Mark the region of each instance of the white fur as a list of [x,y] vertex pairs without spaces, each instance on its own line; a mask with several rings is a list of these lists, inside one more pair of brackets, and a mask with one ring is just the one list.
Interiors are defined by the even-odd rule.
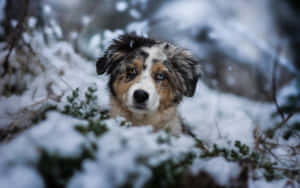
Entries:
[[[143,50],[147,52],[149,55],[145,61],[146,69],[142,71],[141,75],[141,79],[136,83],[131,86],[128,93],[127,105],[131,111],[142,114],[157,111],[158,108],[160,103],[160,97],[156,89],[154,79],[153,81],[152,75],[152,71],[151,73],[153,63],[153,59],[164,60],[167,58],[165,54],[163,54],[160,46],[154,46],[150,48],[143,48]],[[134,108],[134,100],[133,96],[134,92],[139,89],[145,90],[149,95],[149,98],[146,103],[146,108],[143,110],[138,109]]]

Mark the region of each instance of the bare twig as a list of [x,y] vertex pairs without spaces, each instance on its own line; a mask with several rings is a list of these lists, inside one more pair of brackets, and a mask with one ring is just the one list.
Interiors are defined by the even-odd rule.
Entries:
[[[272,75],[272,99],[275,104],[277,111],[280,115],[283,121],[285,118],[284,113],[282,111],[278,103],[277,98],[277,71],[278,63],[278,59],[276,56],[274,63]],[[280,52],[280,49],[277,51]]]
[[[277,112],[280,114],[282,121],[275,127],[273,131],[278,130],[276,129],[280,128],[287,123],[290,118],[296,113],[294,112],[293,112],[287,115],[287,117],[285,117],[285,115],[278,103],[277,98],[277,71],[278,61],[278,57],[276,57],[274,61],[274,63],[272,75],[272,99],[276,107]],[[279,55],[281,50],[279,47],[277,51]]]
[[280,128],[287,123],[290,118],[296,113],[294,112],[290,112],[292,113],[288,114],[288,116],[281,121],[276,128],[276,129]]
[[29,6],[30,0],[25,0],[25,8],[23,17],[20,19],[15,29],[8,38],[8,52],[4,59],[3,64],[3,68],[4,70],[1,76],[4,77],[7,73],[9,70],[9,58],[14,48],[20,39],[25,27],[25,22],[28,16],[29,8]]

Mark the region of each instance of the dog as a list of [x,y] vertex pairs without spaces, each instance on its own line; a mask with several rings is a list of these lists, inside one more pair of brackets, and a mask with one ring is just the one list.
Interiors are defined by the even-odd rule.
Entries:
[[177,111],[178,104],[182,101],[183,96],[191,97],[194,95],[197,82],[200,77],[202,72],[200,63],[194,59],[189,51],[175,46],[170,43],[160,41],[131,34],[125,34],[113,40],[111,44],[105,52],[103,56],[97,60],[96,65],[97,74],[109,74],[109,80],[108,85],[110,92],[110,102],[111,108],[110,112],[113,117],[118,116],[122,116],[134,126],[145,125],[151,125],[155,131],[164,129],[171,132],[172,134],[177,135],[183,132],[183,123]]

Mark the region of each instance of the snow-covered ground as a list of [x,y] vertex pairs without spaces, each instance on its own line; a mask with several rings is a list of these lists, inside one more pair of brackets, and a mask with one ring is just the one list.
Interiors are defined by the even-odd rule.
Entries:
[[[61,156],[70,156],[75,157],[80,155],[82,147],[94,141],[99,148],[95,160],[83,160],[83,170],[74,174],[69,183],[68,187],[111,187],[118,187],[128,180],[130,174],[138,174],[134,182],[135,187],[140,187],[145,181],[151,177],[151,170],[145,165],[137,162],[137,158],[145,157],[149,159],[149,163],[154,166],[166,160],[178,160],[189,152],[198,152],[193,139],[189,136],[171,137],[169,142],[160,145],[157,141],[160,137],[165,138],[169,137],[165,132],[153,133],[151,127],[120,127],[120,119],[115,120],[111,119],[105,121],[110,130],[99,138],[91,133],[86,137],[78,133],[73,127],[78,124],[87,124],[87,120],[81,120],[55,112],[47,113],[47,118],[9,142],[1,144],[0,150],[0,181],[1,187],[43,187],[43,181],[35,166],[39,158],[41,148],[51,153],[57,153]],[[107,76],[96,76],[95,63],[86,60],[75,53],[71,45],[64,41],[57,41],[46,45],[41,33],[35,33],[30,39],[30,43],[37,55],[40,62],[45,68],[43,72],[28,82],[28,89],[20,96],[0,97],[1,115],[1,123],[2,127],[15,120],[16,117],[11,115],[23,108],[30,108],[35,103],[45,99],[50,103],[49,90],[53,91],[52,95],[57,96],[62,94],[69,95],[72,90],[78,87],[82,92],[89,86],[97,86],[98,105],[103,108],[108,108],[108,91],[106,87]],[[184,100],[180,107],[180,111],[183,118],[192,128],[197,137],[209,144],[217,144],[223,147],[231,147],[234,141],[239,140],[252,148],[255,142],[254,133],[256,129],[264,130],[275,122],[269,117],[274,109],[272,104],[264,104],[249,100],[229,94],[224,94],[211,89],[199,81],[195,96]],[[225,185],[234,177],[239,175],[240,168],[237,163],[229,162],[220,156],[209,160],[197,159],[191,167],[192,171],[204,170],[211,174],[221,185]],[[264,187],[266,182],[251,182],[249,187]],[[62,101],[58,103],[60,107],[66,105],[66,98],[62,96]],[[11,61],[17,61],[15,52],[11,57]],[[282,183],[276,184],[271,182],[272,186],[282,185]],[[18,126],[22,126],[21,122]]]
[[[168,161],[179,162],[190,154],[198,156],[202,153],[194,139],[188,135],[172,136],[164,132],[153,133],[151,126],[137,127],[120,126],[123,121],[122,117],[104,120],[109,131],[98,137],[91,132],[86,135],[80,134],[75,127],[79,125],[88,126],[89,121],[76,118],[56,111],[46,113],[46,119],[39,122],[31,128],[26,130],[7,143],[0,143],[0,188],[18,187],[22,188],[44,187],[46,183],[40,172],[39,165],[43,151],[66,158],[74,158],[82,156],[83,148],[91,149],[93,144],[97,146],[93,159],[87,158],[82,161],[82,169],[75,172],[67,183],[67,187],[74,188],[119,187],[130,181],[134,187],[140,187],[152,177],[151,168]],[[67,97],[75,88],[79,88],[80,97],[84,97],[84,92],[89,86],[96,87],[97,105],[103,109],[109,109],[109,93],[106,85],[108,77],[96,75],[95,63],[80,56],[74,49],[70,42],[54,39],[55,29],[50,27],[43,33],[36,31],[24,35],[36,55],[26,58],[20,55],[20,51],[13,51],[9,61],[16,66],[23,61],[41,67],[34,76],[25,77],[27,85],[25,92],[19,95],[0,96],[0,128],[5,128],[9,125],[26,126],[32,122],[21,115],[26,109],[35,110],[47,103],[55,104],[62,109],[67,103]],[[270,116],[275,110],[274,104],[253,101],[230,94],[221,93],[208,87],[200,80],[197,86],[195,96],[191,98],[185,98],[179,108],[180,113],[186,123],[191,126],[192,131],[208,148],[215,144],[221,147],[232,149],[236,140],[247,145],[252,151],[255,147],[257,134],[273,126],[279,120]],[[242,169],[238,163],[227,160],[220,156],[205,159],[197,157],[188,168],[196,175],[200,170],[209,173],[219,185],[229,185],[233,179],[238,178]],[[120,30],[114,31],[106,30],[102,36],[93,36],[90,42],[91,49],[101,54],[101,48],[95,48],[100,44],[105,47],[111,40],[124,32]],[[287,178],[267,182],[264,177],[254,178],[249,174],[248,187],[283,187],[291,181]],[[129,24],[127,30],[136,30],[140,33],[145,30],[145,22]],[[293,90],[294,86],[285,88],[280,94],[280,98]],[[300,144],[297,140],[287,142],[280,140],[280,144]],[[274,154],[284,154],[288,152],[279,148]],[[4,57],[7,51],[1,51],[0,58]],[[296,156],[293,160],[299,163],[300,157]],[[125,5],[119,4],[117,9],[123,9]],[[6,80],[1,80],[0,84],[4,84]]]

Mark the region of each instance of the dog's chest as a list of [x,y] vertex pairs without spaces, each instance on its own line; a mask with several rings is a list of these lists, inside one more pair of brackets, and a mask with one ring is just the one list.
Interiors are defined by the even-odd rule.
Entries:
[[182,128],[180,119],[178,116],[177,111],[175,106],[166,110],[162,112],[159,111],[154,113],[145,115],[146,114],[137,114],[130,111],[125,108],[117,101],[113,99],[111,99],[111,116],[113,117],[120,116],[124,117],[127,121],[131,122],[133,127],[134,126],[150,125],[153,127],[154,131],[163,130],[167,130],[171,132],[172,134],[177,135],[181,133],[182,132]]

